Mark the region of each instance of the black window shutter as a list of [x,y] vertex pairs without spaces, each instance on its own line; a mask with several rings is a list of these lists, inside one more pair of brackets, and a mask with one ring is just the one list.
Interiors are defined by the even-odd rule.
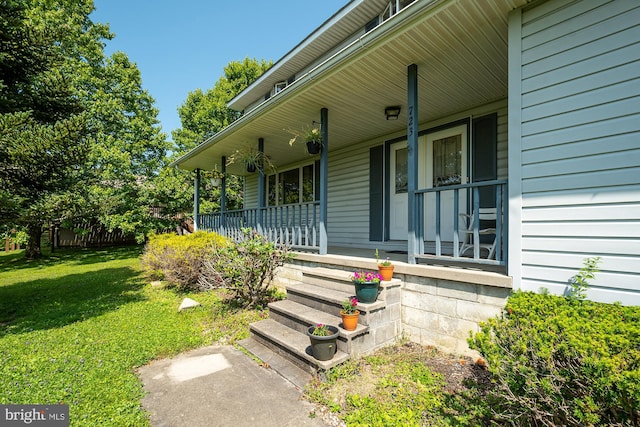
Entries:
[[[473,119],[472,126],[472,142],[473,146],[472,171],[472,182],[477,182],[497,180],[497,113],[489,115]],[[495,207],[495,188],[480,188],[480,207]]]
[[383,214],[384,208],[383,191],[384,175],[383,150],[384,146],[380,145],[370,149],[370,180],[369,178],[370,186],[369,221],[369,241],[383,241]]

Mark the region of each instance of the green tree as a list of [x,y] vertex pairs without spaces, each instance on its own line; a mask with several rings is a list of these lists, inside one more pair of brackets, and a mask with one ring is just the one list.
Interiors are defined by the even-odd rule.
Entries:
[[168,222],[152,215],[150,208],[161,203],[156,197],[155,184],[159,172],[166,164],[166,155],[169,145],[159,126],[154,100],[147,91],[142,89],[142,81],[139,69],[121,52],[116,52],[100,66],[89,69],[78,77],[78,87],[84,88],[87,95],[86,103],[94,133],[94,143],[90,158],[93,180],[89,188],[89,200],[88,219],[96,219],[109,230],[120,228],[127,234],[135,233],[140,241],[152,229],[165,228],[169,226]]
[[2,73],[0,89],[0,135],[1,223],[29,227],[31,239],[27,249],[27,257],[40,256],[39,243],[43,225],[49,224],[70,226],[98,222],[110,230],[118,228],[141,237],[151,228],[166,228],[172,219],[156,218],[149,208],[162,203],[155,181],[161,168],[166,165],[166,152],[169,146],[159,127],[153,98],[143,89],[139,70],[124,53],[118,52],[106,59],[103,52],[105,41],[113,37],[107,25],[93,23],[88,16],[94,9],[93,0],[74,0],[28,1],[0,0],[0,69]]
[[64,72],[65,56],[62,40],[68,37],[63,28],[54,26],[49,27],[32,18],[27,3],[10,0],[0,2],[0,69],[2,76],[0,87],[0,199],[3,203],[1,222],[17,224],[27,228],[30,236],[25,256],[32,258],[40,256],[40,241],[43,219],[62,209],[68,212],[75,209],[76,205],[70,195],[83,178],[82,166],[86,161],[89,149],[87,116],[83,111],[83,107]]
[[[226,127],[239,117],[239,113],[227,107],[228,102],[246,88],[272,66],[272,61],[246,58],[242,61],[232,61],[224,67],[224,73],[214,85],[214,87],[205,91],[198,89],[189,93],[186,100],[178,109],[182,127],[172,132],[175,146],[174,150],[176,157],[185,153],[214,134]],[[208,184],[211,173],[203,173],[203,184],[201,189],[202,211],[214,211],[220,209],[220,189]],[[231,176],[227,181],[227,209],[233,209],[242,208],[242,182],[240,178]],[[192,203],[192,190],[190,190],[177,196],[184,201],[183,205]],[[184,181],[192,182],[192,175],[185,172],[177,172]]]

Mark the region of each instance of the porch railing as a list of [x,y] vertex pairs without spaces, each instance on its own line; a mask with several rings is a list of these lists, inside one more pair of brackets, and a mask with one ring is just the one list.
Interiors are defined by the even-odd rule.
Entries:
[[[415,218],[417,226],[415,232],[416,241],[412,252],[410,247],[409,259],[430,258],[463,261],[480,264],[506,265],[507,243],[507,180],[494,180],[489,181],[417,190],[415,195],[416,205]],[[296,249],[319,250],[319,201],[299,204],[229,211],[222,213],[200,214],[198,223],[200,229],[213,230],[236,241],[243,236],[242,228],[252,228],[266,236],[272,241],[282,243]],[[488,209],[495,210],[495,220],[487,221],[472,213]],[[461,214],[466,214],[471,220],[471,229],[461,219]],[[481,231],[488,228],[496,230],[488,235],[481,235]],[[470,249],[462,253],[460,249],[465,242],[467,238],[465,247]],[[493,254],[487,250],[488,246],[493,246]]]
[[[453,259],[483,264],[506,265],[505,259],[507,239],[507,180],[493,180],[488,181],[423,189],[416,191],[415,218],[416,222],[414,254],[410,254],[416,259],[425,258]],[[479,212],[495,209],[495,220],[487,222],[480,218]],[[459,252],[464,239],[467,239],[466,246],[471,245],[473,251]],[[461,214],[467,215],[471,222],[466,224],[461,219]],[[482,229],[490,229],[489,235],[481,236]],[[429,233],[425,233],[425,224],[429,225]],[[489,257],[489,247],[495,248]],[[444,209],[446,218],[442,218]]]
[[318,250],[320,245],[319,238],[319,202],[309,202],[300,204],[228,211],[222,213],[200,214],[199,219],[199,228],[214,231],[236,241],[243,236],[242,228],[251,228],[266,236],[269,240],[287,245],[293,248]]

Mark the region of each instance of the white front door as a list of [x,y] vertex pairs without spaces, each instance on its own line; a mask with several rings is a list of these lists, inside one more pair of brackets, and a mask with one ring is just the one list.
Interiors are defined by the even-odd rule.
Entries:
[[[427,167],[421,170],[426,171],[426,188],[445,188],[449,186],[467,183],[467,125],[461,125],[425,135],[426,137],[426,163]],[[440,240],[449,242],[453,241],[454,199],[454,191],[443,191],[441,195],[440,218],[441,223],[440,230]],[[435,193],[427,194],[425,206],[425,220],[426,240],[434,241],[436,236],[436,198]],[[467,196],[464,191],[459,191],[459,212],[466,212],[466,204]]]
[[392,144],[390,148],[390,180],[389,197],[390,201],[389,218],[389,240],[407,240],[408,230],[407,222],[408,214],[408,172],[407,149],[407,141],[403,141]]

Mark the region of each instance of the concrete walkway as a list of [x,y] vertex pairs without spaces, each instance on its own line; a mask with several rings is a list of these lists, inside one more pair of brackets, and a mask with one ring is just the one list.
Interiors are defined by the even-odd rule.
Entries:
[[151,415],[151,423],[153,427],[244,426],[278,427],[289,426],[309,426],[326,427],[319,414],[315,417],[309,416],[315,412],[314,405],[301,399],[302,392],[274,371],[260,366],[248,356],[233,347],[213,345],[179,355],[172,359],[156,361],[138,370],[148,395],[142,401],[143,406]]

